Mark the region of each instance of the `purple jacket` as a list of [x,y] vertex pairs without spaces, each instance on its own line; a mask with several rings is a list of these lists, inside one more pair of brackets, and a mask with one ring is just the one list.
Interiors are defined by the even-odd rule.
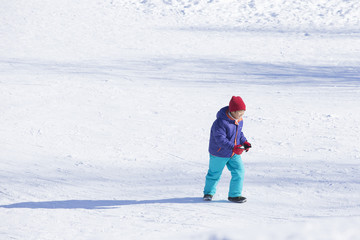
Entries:
[[242,118],[237,124],[236,121],[230,118],[228,111],[228,106],[219,110],[217,114],[217,118],[214,122],[211,128],[211,131],[209,145],[209,150],[210,154],[219,157],[231,157],[233,154],[233,149],[235,145],[243,144],[247,140],[242,132],[243,122]]

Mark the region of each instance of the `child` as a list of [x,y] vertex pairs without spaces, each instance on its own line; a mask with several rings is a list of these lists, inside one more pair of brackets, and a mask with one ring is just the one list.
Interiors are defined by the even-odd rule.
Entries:
[[226,165],[231,173],[231,178],[229,190],[228,200],[234,202],[241,203],[246,202],[246,197],[241,196],[244,176],[244,168],[240,154],[245,150],[246,152],[252,147],[245,137],[242,131],[243,123],[243,116],[246,109],[246,106],[241,97],[237,96],[233,96],[230,101],[229,106],[224,107],[218,111],[217,118],[214,122],[211,128],[209,147],[210,158],[209,163],[209,169],[206,177],[206,181],[204,189],[204,201],[211,201],[224,168]]

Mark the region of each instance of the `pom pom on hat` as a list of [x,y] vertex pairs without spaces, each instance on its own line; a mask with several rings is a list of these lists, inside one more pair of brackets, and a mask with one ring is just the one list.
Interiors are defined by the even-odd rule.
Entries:
[[229,106],[229,111],[232,112],[233,112],[241,110],[246,110],[246,106],[244,102],[240,96],[233,96],[230,101]]

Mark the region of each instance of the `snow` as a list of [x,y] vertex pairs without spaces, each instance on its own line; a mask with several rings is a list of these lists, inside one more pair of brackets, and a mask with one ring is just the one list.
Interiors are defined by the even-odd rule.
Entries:
[[[359,239],[360,207],[360,149],[360,113],[359,109],[360,85],[360,58],[359,3],[355,1],[296,1],[292,0],[260,1],[173,0],[113,1],[17,1],[0,1],[0,187],[0,239],[267,239]],[[208,143],[210,127],[218,110],[228,104],[232,95],[241,95],[247,105],[243,131],[254,148],[242,155],[245,166],[244,194],[249,200],[244,204],[236,204],[226,201],[230,174],[225,168],[213,202],[205,202],[201,199],[208,163]]]

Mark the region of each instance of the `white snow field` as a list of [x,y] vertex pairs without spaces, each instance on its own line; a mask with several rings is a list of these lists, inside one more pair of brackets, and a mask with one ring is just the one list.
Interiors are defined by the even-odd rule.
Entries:
[[[232,239],[360,239],[360,2],[353,0],[277,0],[271,1],[249,0],[107,0],[51,0],[0,0],[0,239],[81,239],[204,239],[208,240]],[[254,148],[242,155],[246,170],[243,195],[248,198],[248,203],[236,204],[226,201],[231,174],[225,169],[212,203],[201,200],[208,163],[208,143],[211,125],[219,109],[227,105],[232,95],[241,95],[247,105],[243,131]]]

